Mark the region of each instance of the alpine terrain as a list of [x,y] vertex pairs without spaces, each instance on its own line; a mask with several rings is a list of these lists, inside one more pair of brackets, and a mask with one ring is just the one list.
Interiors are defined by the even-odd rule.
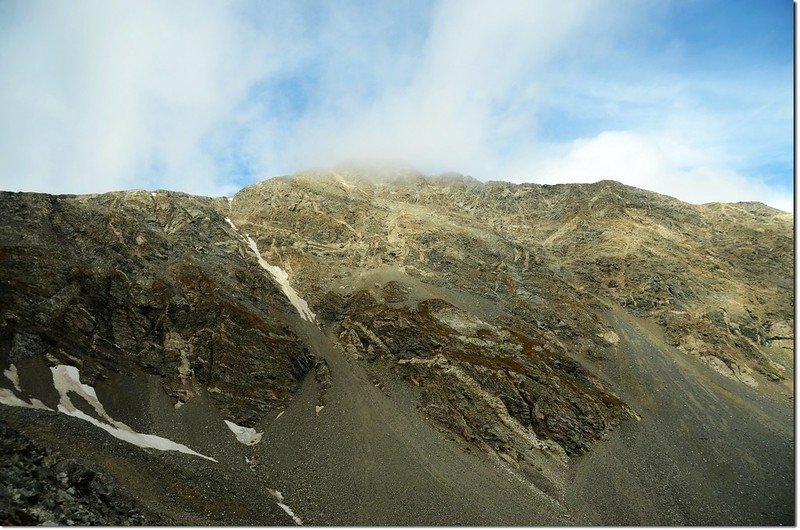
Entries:
[[130,191],[77,196],[0,192],[0,523],[39,525],[765,525],[794,524],[793,354],[794,350],[793,215],[756,203],[694,205],[611,181],[569,185],[486,183],[457,174],[426,176],[411,170],[369,170],[343,166],[264,180],[228,198],[199,197],[171,191]]

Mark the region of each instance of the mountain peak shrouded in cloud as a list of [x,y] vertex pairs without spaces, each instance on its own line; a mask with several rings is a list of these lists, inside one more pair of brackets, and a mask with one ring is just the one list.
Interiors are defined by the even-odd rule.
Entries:
[[413,165],[406,161],[398,159],[392,159],[376,158],[360,158],[352,159],[339,163],[332,167],[332,171],[342,173],[355,174],[371,180],[389,180],[400,177],[417,177],[423,175]]
[[344,160],[403,160],[429,175],[455,169],[479,178],[542,182],[587,182],[608,178],[696,202],[757,200],[788,211],[792,210],[792,3],[747,3],[712,1],[691,3],[575,2],[409,2],[405,3],[237,2],[170,3],[84,2],[73,5],[10,1],[0,5],[0,66],[5,75],[0,91],[0,189],[82,193],[128,188],[167,188],[210,195],[227,194],[251,182],[313,166],[330,167]]

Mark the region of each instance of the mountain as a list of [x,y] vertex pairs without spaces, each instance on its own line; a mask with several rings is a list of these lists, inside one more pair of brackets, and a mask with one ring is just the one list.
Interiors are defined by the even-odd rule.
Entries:
[[0,192],[0,404],[8,482],[0,506],[7,524],[106,524],[329,525],[794,524],[793,414],[793,217],[758,203],[694,205],[611,181],[583,185],[487,184],[459,174],[423,175],[411,169],[366,170],[351,166],[270,179],[244,189],[231,198],[207,198],[166,191],[129,191],[82,197]]

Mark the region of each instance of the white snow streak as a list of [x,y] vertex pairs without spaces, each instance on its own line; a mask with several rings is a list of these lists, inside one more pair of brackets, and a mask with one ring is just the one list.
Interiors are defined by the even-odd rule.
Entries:
[[[99,401],[93,388],[80,382],[79,370],[75,367],[64,365],[59,365],[51,368],[54,386],[59,393],[60,399],[58,406],[58,412],[86,421],[107,432],[116,438],[140,447],[168,451],[176,451],[196,456],[215,462],[218,462],[213,458],[198,453],[186,446],[155,435],[139,433],[134,431],[124,423],[116,421],[108,415]],[[80,395],[103,418],[110,422],[109,424],[104,423],[76,408],[68,396],[69,391]]]
[[[53,373],[53,383],[59,395],[58,412],[86,421],[108,433],[115,438],[142,447],[164,451],[177,451],[216,462],[213,458],[196,452],[183,445],[153,434],[144,434],[136,432],[122,422],[116,421],[108,415],[99,400],[93,388],[80,382],[80,373],[76,367],[61,364],[50,368]],[[12,407],[22,407],[31,409],[52,410],[39,400],[34,398],[29,403],[19,398],[10,390],[6,388],[0,388],[0,404]],[[83,398],[100,416],[109,421],[111,425],[92,417],[75,407],[69,397],[69,392],[74,392]]]
[[287,514],[291,516],[294,521],[297,525],[302,526],[303,524],[302,520],[297,516],[294,513],[290,507],[285,504],[278,502],[277,505],[283,509]]
[[[58,412],[86,421],[107,432],[116,438],[144,448],[151,448],[166,451],[178,451],[218,462],[214,459],[196,452],[183,445],[158,436],[135,432],[125,425],[110,418],[97,398],[93,387],[80,383],[78,368],[62,365],[50,368],[53,373],[54,385],[60,396],[60,401],[58,405]],[[34,398],[27,402],[21,399],[8,389],[0,388],[0,404],[11,406],[53,411],[39,400]],[[76,408],[68,396],[68,392],[74,392],[84,399],[104,418],[110,421],[113,425],[104,423]]]
[[238,441],[245,445],[254,445],[260,442],[264,432],[257,433],[254,429],[241,426],[227,420],[223,421],[235,435]]
[[39,400],[34,398],[27,402],[15,395],[10,389],[0,388],[0,404],[17,407],[47,410],[51,410]]
[[66,365],[59,365],[51,368],[55,388],[61,397],[61,403],[67,409],[72,410],[76,409],[68,396],[68,392],[73,392],[81,397],[104,419],[119,429],[132,430],[126,424],[113,420],[107,413],[97,397],[93,387],[81,383],[78,368]]
[[[315,314],[310,310],[306,301],[300,297],[296,291],[291,286],[288,281],[288,273],[278,266],[270,265],[267,261],[263,259],[255,241],[247,234],[246,240],[250,249],[254,253],[257,258],[259,265],[271,275],[281,287],[283,292],[290,302],[297,310],[301,317],[310,322],[315,322]],[[225,221],[241,236],[238,229],[229,217],[225,217]]]
[[205,459],[217,462],[214,458],[203,455],[194,451],[182,444],[177,443],[165,438],[154,435],[139,433],[134,431],[124,430],[102,422],[92,417],[77,409],[70,410],[62,404],[58,404],[58,410],[65,414],[88,422],[107,432],[116,438],[121,440],[143,448],[149,448],[164,451],[176,451],[191,455],[198,456]]
[[229,217],[225,217],[225,221],[238,233],[238,229],[236,226]]
[[20,385],[17,369],[15,365],[11,363],[10,367],[3,372],[4,376],[10,380],[18,392],[22,392]]
[[[196,452],[184,445],[159,436],[135,432],[122,422],[115,421],[108,414],[100,402],[93,387],[80,382],[80,372],[75,366],[59,365],[51,368],[54,385],[59,394],[58,412],[87,422],[105,431],[116,438],[139,447],[168,451],[176,451],[200,457],[218,463],[216,459]],[[17,407],[47,410],[52,411],[39,400],[34,398],[27,402],[20,398],[10,389],[0,388],[0,404]],[[232,422],[224,420],[226,424],[234,433],[239,441],[247,445],[253,445],[259,442],[264,433],[256,433],[254,429],[239,426]],[[107,424],[89,415],[75,407],[69,396],[69,391],[78,394],[102,417],[112,424]],[[286,514],[290,516],[296,525],[303,525],[302,521],[289,506],[283,503],[284,497],[280,491],[267,488],[268,492],[277,500],[277,504]],[[16,367],[3,372],[19,389]],[[283,410],[276,418],[282,416]]]
[[284,510],[287,514],[291,516],[295,523],[302,526],[303,524],[302,520],[297,516],[293,512],[290,507],[282,502],[284,499],[283,494],[279,491],[267,488],[267,491],[275,498],[280,502],[275,503]]
[[282,411],[276,416],[275,420],[279,419],[284,413],[286,411]]
[[250,236],[246,236],[248,245],[256,256],[259,264],[264,270],[268,271],[281,287],[284,293],[289,300],[291,304],[295,307],[302,318],[310,322],[314,322],[315,318],[315,314],[310,310],[306,301],[300,297],[288,282],[288,273],[280,267],[271,265],[264,260],[259,251],[256,243]]

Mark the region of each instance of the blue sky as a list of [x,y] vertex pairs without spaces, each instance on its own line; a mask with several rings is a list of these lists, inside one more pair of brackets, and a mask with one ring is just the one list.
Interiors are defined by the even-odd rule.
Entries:
[[678,197],[689,202],[758,200],[789,211],[792,207],[792,3],[787,0],[739,1],[554,1],[497,2],[411,0],[392,2],[61,2],[5,1],[0,9],[0,189],[82,193],[132,188],[166,188],[210,195],[229,194],[247,184],[272,176],[359,159],[401,160],[425,172],[457,171],[483,179],[542,182],[589,182],[609,178]]

